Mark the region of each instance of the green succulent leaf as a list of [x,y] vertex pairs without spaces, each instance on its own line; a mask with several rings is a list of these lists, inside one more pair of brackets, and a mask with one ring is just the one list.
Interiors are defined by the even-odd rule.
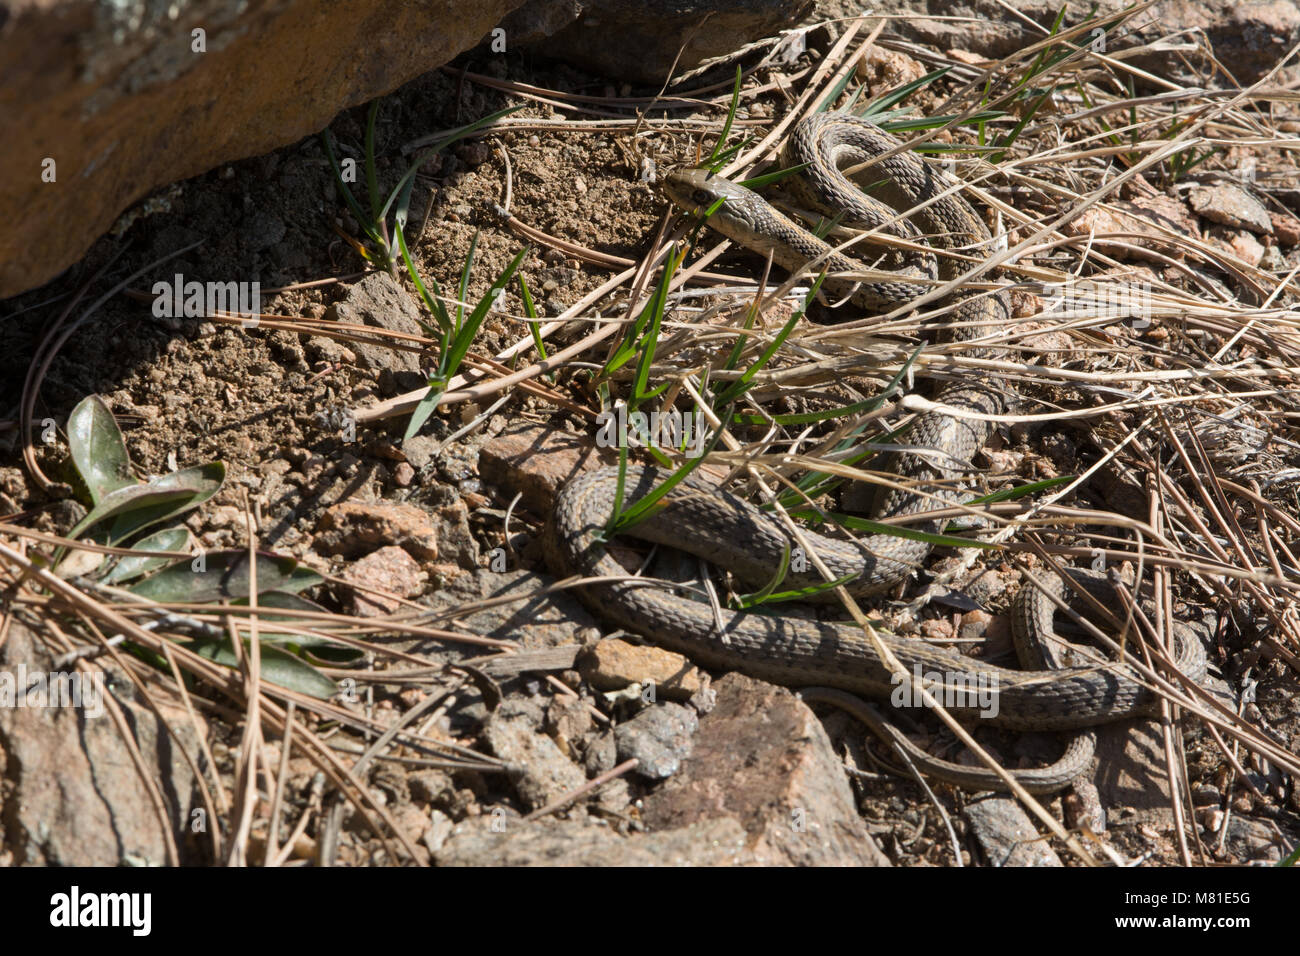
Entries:
[[111,411],[99,395],[90,395],[81,401],[70,414],[67,429],[72,462],[78,474],[89,492],[92,505],[97,505],[113,492],[139,483],[131,469],[129,456],[124,439]]
[[[339,691],[336,684],[305,661],[275,646],[261,645],[260,650],[260,675],[262,681],[320,699],[328,699]],[[200,656],[219,664],[234,669],[239,665],[229,638],[221,639],[197,639],[183,643]]]
[[122,557],[104,579],[104,583],[114,585],[135,579],[166,565],[171,559],[164,557],[151,556],[146,552],[181,552],[189,550],[189,533],[184,527],[164,529],[146,537],[134,545],[133,550],[138,553]]
[[106,494],[70,532],[69,537],[76,538],[89,529],[110,518],[114,519],[107,532],[95,536],[110,544],[120,542],[148,527],[184,513],[214,496],[224,482],[225,466],[223,462],[213,462],[184,469],[169,475],[155,477],[144,483],[121,487]]
[[[246,601],[249,595],[249,565],[247,551],[233,550],[208,553],[194,560],[175,563],[129,588],[134,594],[162,603],[202,603]],[[324,579],[289,556],[258,552],[256,566],[259,595],[271,591],[297,592],[322,583]]]

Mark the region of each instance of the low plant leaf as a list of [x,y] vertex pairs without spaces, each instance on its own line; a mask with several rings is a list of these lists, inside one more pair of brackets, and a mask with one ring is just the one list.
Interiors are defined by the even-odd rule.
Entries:
[[181,470],[169,475],[152,477],[148,482],[119,488],[105,496],[69,533],[69,537],[76,538],[88,529],[110,518],[115,519],[105,539],[109,543],[119,542],[148,527],[185,512],[205,502],[217,493],[224,481],[225,467],[224,462],[213,462]]
[[152,556],[144,552],[187,552],[190,538],[187,528],[181,527],[160,530],[136,543],[132,549],[136,554],[121,557],[105,578],[104,583],[114,585],[135,579],[166,565],[172,558]]
[[89,492],[92,505],[97,505],[113,492],[140,483],[131,470],[129,456],[122,433],[108,407],[99,395],[90,395],[77,404],[69,416],[67,428],[72,464]]
[[[201,556],[202,566],[197,571],[194,566],[200,559],[176,562],[131,587],[133,593],[161,603],[194,603],[235,602],[247,599],[249,594],[248,556],[245,550],[233,550],[207,553]],[[259,594],[271,591],[297,592],[322,583],[323,578],[290,556],[257,552],[257,574]]]
[[[306,662],[282,649],[269,645],[261,645],[260,650],[260,676],[262,681],[320,699],[328,699],[338,692],[338,687],[333,681]],[[229,638],[223,639],[200,639],[184,642],[185,646],[200,656],[219,664],[234,669],[238,667],[238,662]]]

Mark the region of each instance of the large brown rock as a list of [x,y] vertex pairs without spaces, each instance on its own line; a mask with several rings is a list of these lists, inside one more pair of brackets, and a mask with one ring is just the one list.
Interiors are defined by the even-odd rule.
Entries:
[[[209,0],[174,4],[175,19],[166,18],[167,5],[116,4],[101,0],[0,0],[0,138],[5,150],[5,174],[0,183],[0,299],[40,285],[74,262],[126,207],[159,187],[234,160],[267,152],[323,128],[337,112],[384,94],[479,42],[520,0],[427,0],[417,3],[347,0],[326,4],[297,0],[249,0],[241,5]],[[194,29],[204,30],[206,52],[193,52]],[[54,182],[41,178],[46,160],[54,161]]]

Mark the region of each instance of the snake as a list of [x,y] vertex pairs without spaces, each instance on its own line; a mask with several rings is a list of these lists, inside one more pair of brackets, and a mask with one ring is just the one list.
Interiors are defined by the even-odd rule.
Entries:
[[[598,616],[707,667],[731,670],[801,690],[803,699],[846,708],[928,774],[964,789],[1006,791],[1006,780],[991,770],[944,761],[920,748],[858,695],[898,704],[904,683],[857,624],[710,605],[676,584],[635,577],[611,554],[605,532],[615,511],[647,496],[670,476],[661,468],[626,463],[582,473],[560,489],[546,526],[545,552],[556,573],[583,575],[579,596]],[[903,149],[897,139],[868,120],[842,113],[820,113],[796,123],[781,156],[788,167],[803,167],[796,183],[782,186],[821,215],[900,238],[916,251],[901,268],[881,274],[832,247],[745,187],[700,167],[675,170],[664,179],[663,192],[684,213],[708,216],[709,227],[795,274],[814,266],[827,272],[822,287],[864,309],[898,308],[961,274],[964,262],[991,241],[991,233],[948,175]],[[1015,731],[1070,731],[1062,756],[1048,767],[1009,771],[1030,793],[1052,793],[1070,784],[1091,766],[1097,725],[1157,713],[1160,699],[1128,664],[1087,656],[1054,629],[1059,601],[1104,624],[1104,609],[1123,607],[1111,578],[1088,569],[1070,568],[1036,587],[1024,585],[1012,613],[1012,636],[1021,669],[1001,667],[916,638],[876,635],[916,683],[924,683],[955,717]],[[624,532],[640,540],[694,554],[759,590],[785,570],[783,586],[806,589],[825,580],[813,570],[790,570],[791,536],[775,516],[693,472],[661,498],[646,518]],[[991,418],[1014,408],[1015,396],[988,379],[974,378],[946,386],[906,432],[910,450],[890,452],[886,468],[903,479],[880,490],[871,509],[875,520],[908,518],[957,499],[954,487],[992,431]],[[855,598],[880,594],[908,579],[933,546],[923,539],[881,533],[850,540],[803,530],[800,541]],[[950,293],[951,339],[961,341],[994,331],[1011,317],[1007,293]],[[1204,648],[1189,628],[1174,627],[1173,666],[1196,682],[1206,673]],[[842,167],[864,164],[875,188],[865,192],[844,174]],[[941,522],[911,518],[920,530],[937,533]],[[933,256],[921,243],[950,254]]]

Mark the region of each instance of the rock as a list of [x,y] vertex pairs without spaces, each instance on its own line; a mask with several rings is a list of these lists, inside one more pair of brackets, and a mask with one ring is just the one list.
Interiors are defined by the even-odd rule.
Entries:
[[322,554],[340,554],[346,557],[356,557],[383,546],[395,545],[401,547],[422,563],[431,563],[438,558],[438,537],[428,515],[416,506],[379,501],[375,502],[345,501],[326,509],[317,523],[314,550]]
[[731,866],[755,863],[754,856],[746,847],[747,834],[734,818],[721,817],[674,830],[626,837],[586,820],[541,820],[530,823],[506,820],[494,830],[491,818],[481,817],[458,824],[434,856],[437,866]]
[[751,41],[795,26],[814,8],[811,0],[556,0],[534,0],[503,21],[508,41],[524,44],[544,42],[540,52],[586,69],[633,82],[663,85],[675,60],[679,74],[707,58],[728,54]]
[[[411,297],[396,280],[386,272],[374,272],[350,288],[345,299],[333,304],[326,310],[325,319],[329,321],[370,326],[413,335],[423,335],[424,331],[418,320],[422,316]],[[420,373],[419,353],[364,342],[350,342],[361,366],[374,372],[386,371]]]
[[1300,244],[1300,219],[1288,214],[1276,212],[1270,212],[1270,218],[1271,230],[1280,245],[1288,247],[1293,247]]
[[617,761],[617,751],[614,733],[610,730],[598,735],[590,741],[586,751],[584,765],[589,775],[594,777],[613,769]]
[[1084,777],[1075,781],[1070,790],[1063,799],[1063,806],[1066,824],[1072,831],[1086,829],[1095,835],[1104,834],[1106,827],[1106,815],[1100,801],[1100,794],[1094,782]]
[[680,771],[644,800],[643,818],[652,830],[674,830],[721,818],[735,817],[748,835],[748,846],[756,863],[794,865],[889,865],[859,816],[841,764],[816,716],[788,690],[732,673],[716,683],[717,707],[700,721],[693,752]]
[[450,775],[443,771],[429,768],[422,768],[408,775],[407,780],[412,799],[427,804],[436,804],[455,791],[455,787]]
[[[1183,204],[1166,196],[1148,196],[1129,201],[1117,199],[1106,208],[1095,206],[1065,225],[1063,231],[1070,236],[1095,236],[1095,246],[1120,259],[1161,261],[1158,257],[1145,254],[1143,249],[1181,260],[1185,251],[1168,235],[1199,237],[1199,231]],[[1115,240],[1104,238],[1109,233],[1128,233]]]
[[1064,864],[1035,828],[1027,815],[1016,800],[1003,796],[990,794],[976,797],[966,804],[962,812],[991,867],[1060,867]]
[[484,730],[484,737],[491,751],[510,765],[510,774],[520,797],[530,809],[540,809],[586,783],[587,778],[582,769],[562,753],[554,741],[537,729],[537,725],[529,715],[507,713],[504,707],[492,714]]
[[608,638],[600,641],[585,653],[579,663],[580,672],[593,688],[603,691],[620,690],[633,684],[652,684],[656,694],[675,700],[687,700],[707,685],[707,677],[683,656],[657,647],[636,645],[617,638]]
[[1140,810],[1166,809],[1171,806],[1161,723],[1155,720],[1139,720],[1098,727],[1096,755],[1098,768],[1095,778],[1103,806],[1109,808],[1130,807]]
[[424,842],[431,855],[436,855],[442,848],[454,830],[454,824],[450,817],[438,810],[431,811],[429,828],[424,835]]
[[500,572],[480,570],[473,574],[461,575],[428,598],[433,607],[458,607],[477,600],[513,597],[518,599],[460,617],[455,625],[471,633],[497,639],[518,641],[524,649],[554,647],[579,641],[588,627],[594,633],[595,619],[567,592],[539,596],[538,591],[554,583],[554,579],[537,573],[515,570]]
[[[204,0],[175,5],[66,0],[56,3],[0,0],[0,20],[6,41],[0,48],[0,75],[5,76],[5,109],[0,112],[0,141],[6,142],[6,175],[0,189],[0,299],[43,284],[77,260],[127,207],[161,187],[243,157],[256,156],[315,133],[339,112],[387,92],[475,45],[520,0],[451,0],[435,5],[397,5],[375,0],[354,0],[323,6],[303,0],[251,0],[243,5]],[[191,30],[205,30],[205,52],[194,51]],[[276,229],[270,224],[255,228],[258,243],[270,240]],[[42,181],[49,160],[54,161],[55,182]]]
[[593,727],[593,717],[588,703],[580,698],[564,694],[553,697],[546,709],[545,729],[566,756],[576,759],[574,751],[574,743],[586,737]]
[[[190,830],[195,780],[177,743],[154,712],[134,699],[129,678],[113,669],[92,664],[92,671],[115,680],[115,694],[150,777],[156,782],[165,804],[166,820],[161,822],[111,716],[89,698],[82,707],[0,707],[0,855],[9,854],[17,865],[78,866],[166,865],[166,831],[179,848],[182,862],[187,862],[185,839]],[[0,675],[16,682],[21,664],[29,688],[35,674],[49,674],[54,658],[24,625],[13,617],[0,653]],[[198,765],[203,766],[194,723],[178,702],[170,702],[154,688],[163,715]]]
[[1228,823],[1225,845],[1229,854],[1241,862],[1258,861],[1276,862],[1281,859],[1284,842],[1275,828],[1262,821],[1250,819],[1239,816],[1233,816]]
[[413,598],[422,591],[427,578],[418,565],[402,548],[392,545],[377,550],[350,565],[342,574],[344,580],[359,588],[352,593],[353,613],[361,617],[381,616],[394,613],[402,607],[401,601],[374,593],[375,589],[405,598]]
[[426,514],[436,534],[439,553],[444,560],[454,560],[461,568],[472,569],[479,566],[481,560],[478,543],[469,525],[469,509],[466,502],[445,486],[438,486],[451,494],[441,504],[435,499],[424,501]]
[[915,59],[903,53],[886,49],[874,44],[857,64],[855,71],[859,79],[863,80],[872,91],[888,92],[920,79],[928,72],[924,65]]
[[692,749],[692,736],[698,728],[698,718],[692,709],[679,704],[664,703],[647,708],[627,722],[619,725],[614,732],[618,760],[638,759],[636,772],[647,779],[656,780],[666,779],[678,771],[683,760],[690,756]]
[[1236,257],[1253,267],[1259,266],[1265,256],[1266,248],[1249,231],[1237,229],[1226,229],[1222,227],[1213,227],[1209,232],[1209,238],[1223,245]]
[[1192,188],[1188,194],[1189,204],[1196,213],[1209,221],[1236,229],[1247,229],[1258,234],[1269,234],[1273,228],[1268,211],[1259,201],[1242,187],[1231,183],[1220,183],[1215,185]]
[[556,493],[565,483],[583,471],[604,465],[617,463],[617,453],[609,449],[599,449],[588,439],[532,423],[522,423],[510,427],[484,444],[479,453],[479,474],[485,482],[523,493],[523,504],[539,514],[548,514]]

